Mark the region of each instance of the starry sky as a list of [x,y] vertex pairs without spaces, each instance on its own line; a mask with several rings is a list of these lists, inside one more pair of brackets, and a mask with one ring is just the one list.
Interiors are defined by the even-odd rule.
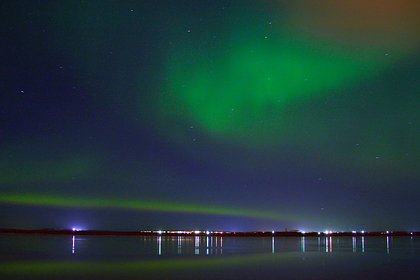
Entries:
[[383,229],[420,230],[420,144],[420,96],[420,4],[417,0],[287,1],[276,0],[254,1],[215,0],[187,1],[4,1],[0,2],[1,55],[0,80],[0,228],[69,228],[125,230],[148,229],[280,230],[284,228],[306,230],[377,230]]

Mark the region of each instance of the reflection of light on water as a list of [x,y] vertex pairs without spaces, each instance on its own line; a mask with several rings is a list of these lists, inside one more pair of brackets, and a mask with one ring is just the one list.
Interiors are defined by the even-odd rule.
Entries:
[[319,240],[317,240],[318,242],[318,251],[320,251],[320,237],[316,238]]
[[328,237],[325,237],[325,252],[327,252],[328,254],[329,250]]
[[[215,237],[215,253],[216,255],[220,253],[221,254],[223,254],[223,237]],[[217,239],[221,238],[220,239],[220,240]]]
[[[206,249],[205,251],[206,255],[210,255],[217,254],[215,255],[222,254],[223,254],[223,237],[211,237],[207,236],[206,235],[205,240],[206,246],[205,244]],[[195,242],[195,254],[198,255],[199,253],[200,245],[201,241],[201,237],[196,237]]]
[[271,253],[274,254],[275,248],[274,237],[271,237]]
[[76,253],[75,252],[75,240],[76,242],[75,237],[73,234],[72,239],[72,254]]
[[157,237],[158,253],[159,257],[162,253],[162,237],[160,236],[158,237]]
[[332,237],[325,237],[325,252],[333,252],[333,244]]
[[356,251],[357,241],[356,237],[352,237],[352,245],[353,253],[357,252]]
[[386,242],[387,254],[391,253],[390,252],[389,241],[389,236],[386,237]]
[[199,255],[200,251],[199,247],[200,245],[200,238],[201,237],[197,236],[195,238],[195,255]]
[[272,243],[272,250],[271,250],[274,255],[275,251],[275,240],[273,236],[271,241]]
[[333,252],[333,246],[332,237],[330,237],[329,244],[330,242],[329,246],[330,244],[330,250],[328,251]]
[[362,236],[362,253],[366,252],[365,251],[365,238],[366,237]]
[[302,237],[301,240],[301,249],[304,254],[305,251],[305,237]]
[[182,253],[182,238],[183,237],[179,236],[177,238],[177,253],[180,254]]

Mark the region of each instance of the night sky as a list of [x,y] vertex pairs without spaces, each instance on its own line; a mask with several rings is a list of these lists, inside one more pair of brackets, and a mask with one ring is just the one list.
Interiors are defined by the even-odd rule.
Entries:
[[290,229],[311,230],[378,230],[385,229],[420,230],[420,129],[420,2],[416,0],[294,1],[168,1],[31,1],[0,1],[0,228],[69,228],[125,230],[148,229],[278,230]]

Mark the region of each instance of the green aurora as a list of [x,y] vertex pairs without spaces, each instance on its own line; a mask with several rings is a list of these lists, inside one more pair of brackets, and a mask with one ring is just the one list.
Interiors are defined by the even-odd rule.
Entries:
[[294,219],[293,215],[273,212],[269,212],[239,208],[234,208],[194,204],[188,203],[181,203],[165,201],[147,201],[110,198],[91,198],[72,196],[60,196],[32,194],[5,194],[0,194],[0,203],[4,203],[18,205],[69,208],[101,208],[144,211],[161,212],[198,214],[232,216],[283,221]]
[[[369,18],[362,22],[357,15],[334,22],[336,15],[347,14],[347,6],[335,3],[332,7],[305,5],[292,1],[233,1],[227,5],[218,1],[181,3],[170,0],[159,6],[149,1],[125,2],[91,0],[50,2],[4,2],[3,21],[8,39],[5,44],[4,77],[0,155],[0,202],[5,226],[25,227],[26,209],[33,209],[35,225],[48,228],[48,217],[41,217],[47,207],[66,208],[53,218],[59,224],[69,218],[100,228],[110,221],[79,216],[78,207],[95,217],[94,209],[137,210],[127,214],[127,225],[137,221],[137,211],[149,211],[151,222],[173,222],[167,213],[182,213],[210,215],[202,219],[219,220],[226,216],[262,219],[260,228],[272,228],[275,221],[284,221],[288,227],[299,227],[301,221],[314,225],[329,221],[340,226],[370,221],[377,227],[394,224],[402,227],[416,223],[407,220],[418,207],[414,200],[418,196],[419,120],[419,56],[417,2],[407,6],[404,1],[394,3],[406,7],[402,11],[386,5],[367,4]],[[354,9],[365,13],[365,3],[361,1]],[[377,218],[371,219],[364,217],[369,212]],[[380,220],[386,214],[390,221]]]
[[[371,77],[384,65],[383,59],[369,59],[357,52],[351,52],[326,48],[313,48],[310,44],[296,43],[291,40],[287,43],[281,42],[276,43],[271,41],[254,47],[245,48],[241,46],[227,54],[222,58],[216,58],[211,66],[207,63],[208,59],[205,54],[198,54],[193,57],[186,58],[184,54],[182,59],[175,57],[168,68],[171,83],[169,87],[175,93],[168,95],[168,100],[163,100],[160,113],[169,117],[178,114],[181,119],[191,119],[198,123],[201,128],[212,134],[231,137],[235,139],[247,136],[251,139],[261,137],[266,138],[274,135],[268,132],[279,127],[283,134],[287,132],[287,123],[284,115],[285,109],[288,105],[327,94],[332,90],[342,88],[357,81]],[[184,61],[196,60],[192,66]],[[173,103],[180,106],[174,108]]]

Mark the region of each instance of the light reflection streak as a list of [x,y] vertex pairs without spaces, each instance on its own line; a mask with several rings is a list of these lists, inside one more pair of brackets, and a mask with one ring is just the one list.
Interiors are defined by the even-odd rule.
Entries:
[[362,253],[366,252],[365,251],[365,238],[366,237],[362,236]]
[[305,237],[302,237],[301,240],[301,247],[302,253],[305,253]]
[[75,242],[76,244],[75,240],[76,242],[75,237],[73,234],[72,239],[72,254],[75,254]]
[[352,245],[353,253],[357,252],[356,251],[357,244],[357,240],[356,237],[352,237]]
[[330,245],[329,243],[330,247],[330,253],[333,252],[333,244],[332,237],[330,237]]
[[200,245],[200,238],[201,237],[197,236],[195,238],[195,255],[199,255],[200,253],[200,247],[199,249]]
[[321,246],[321,242],[320,237],[316,238],[318,239],[318,251],[320,251]]
[[209,237],[206,237],[206,255],[209,255],[209,239],[210,241]]
[[222,256],[223,252],[223,237],[221,237],[220,240],[220,253]]
[[177,252],[179,256],[182,252],[182,238],[183,237],[179,236],[177,238]]
[[157,237],[158,253],[159,256],[162,255],[162,237],[160,236],[158,237]]
[[272,254],[276,253],[275,252],[275,240],[273,236],[271,241],[272,243]]
[[325,252],[328,253],[329,251],[329,242],[328,237],[325,237]]
[[282,254],[277,254],[273,256],[270,252],[266,254],[231,256],[223,258],[201,258],[197,257],[189,259],[178,258],[172,259],[161,258],[149,260],[141,260],[121,262],[122,261],[108,261],[102,262],[82,260],[84,261],[26,261],[0,262],[0,276],[6,276],[1,279],[46,279],[55,278],[62,273],[68,278],[81,279],[79,278],[117,279],[121,279],[121,272],[125,277],[129,272],[129,276],[140,275],[142,279],[170,279],[174,277],[174,273],[178,272],[193,271],[203,271],[203,269],[237,268],[245,268],[269,261],[276,260],[293,265],[293,260]]
[[387,254],[391,253],[390,252],[390,245],[389,247],[390,243],[390,240],[388,235],[386,238],[386,242]]

